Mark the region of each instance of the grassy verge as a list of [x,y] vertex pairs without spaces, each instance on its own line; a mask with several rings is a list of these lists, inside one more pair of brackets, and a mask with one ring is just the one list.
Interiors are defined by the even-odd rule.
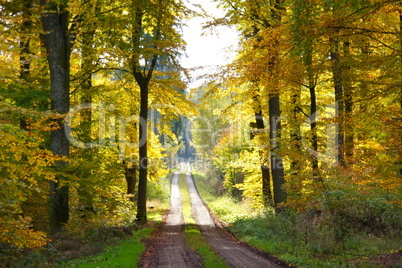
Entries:
[[145,247],[142,243],[142,239],[148,239],[155,228],[145,228],[134,233],[133,236],[125,240],[121,241],[116,245],[107,247],[103,252],[103,253],[97,256],[74,261],[67,266],[69,267],[92,268],[98,268],[119,267],[130,268],[137,267],[137,264],[141,255],[145,249]]
[[202,258],[204,267],[218,268],[221,267],[228,267],[219,256],[216,255],[199,230],[196,226],[196,224],[192,216],[191,206],[190,202],[190,198],[187,187],[186,182],[186,175],[181,173],[180,178],[180,188],[182,200],[182,208],[184,220],[187,223],[185,229],[185,234],[186,240],[190,248],[196,251]]
[[131,235],[113,242],[112,244],[102,249],[102,252],[98,255],[94,255],[79,259],[73,260],[67,263],[65,267],[95,268],[97,267],[101,268],[116,267],[125,267],[127,268],[136,267],[142,254],[146,248],[142,241],[149,239],[158,224],[161,223],[161,216],[167,208],[166,204],[162,203],[158,200],[152,200],[147,203],[149,211],[148,213],[149,225],[137,230],[133,231]]
[[67,267],[80,267],[84,268],[95,267],[104,268],[113,267],[136,267],[142,254],[146,248],[142,241],[149,239],[152,233],[161,222],[162,220],[162,216],[167,209],[169,209],[169,200],[168,191],[170,184],[168,178],[157,185],[150,185],[153,195],[159,198],[147,201],[148,214],[147,212],[148,226],[139,226],[139,230],[132,230],[132,235],[121,237],[112,242],[107,246],[100,249],[101,253],[97,255],[95,254],[84,258],[72,260],[63,266]]
[[[400,235],[380,234],[369,234],[362,231],[350,232],[346,230],[340,239],[340,229],[333,228],[332,222],[317,222],[325,219],[309,215],[291,213],[284,215],[277,215],[252,212],[246,201],[237,203],[229,197],[214,195],[215,186],[210,184],[211,178],[206,178],[199,174],[195,174],[195,178],[200,194],[208,204],[213,213],[228,223],[229,229],[240,239],[289,263],[301,267],[402,267],[400,256],[402,240]],[[386,259],[397,259],[390,262]]]
[[247,202],[237,202],[226,194],[221,195],[221,191],[217,191],[217,181],[214,181],[214,178],[207,178],[201,174],[193,172],[193,175],[199,192],[204,201],[208,204],[208,207],[212,210],[215,215],[219,216],[220,220],[224,222],[229,224],[239,218],[250,216],[250,214],[255,215],[259,213],[254,212]]
[[135,216],[135,206],[129,200],[124,200],[119,209],[113,213],[94,213],[90,211],[82,216],[72,218],[64,231],[50,237],[51,241],[46,246],[33,249],[29,248],[21,250],[5,245],[0,245],[0,267],[135,267],[141,254],[145,248],[143,244],[143,240],[149,238],[152,232],[162,220],[162,216],[169,207],[170,180],[171,176],[167,176],[167,178],[155,183],[150,182],[148,187],[149,193],[148,197],[153,200],[147,201],[148,213],[148,225],[139,225],[134,221],[133,216]]

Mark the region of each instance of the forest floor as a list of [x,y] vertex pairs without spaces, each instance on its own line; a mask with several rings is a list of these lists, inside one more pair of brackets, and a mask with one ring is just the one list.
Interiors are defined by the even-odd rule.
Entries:
[[[185,224],[183,219],[180,188],[179,183],[179,174],[178,172],[173,175],[171,186],[171,207],[162,224],[147,243],[147,250],[143,255],[140,267],[202,267],[202,260],[196,253],[187,246],[184,233],[184,228]],[[191,173],[187,173],[186,179],[192,210],[193,217],[198,227],[205,239],[213,249],[218,256],[222,258],[229,267],[288,267],[287,265],[267,254],[239,241],[232,235],[223,229],[217,220],[212,217],[199,195]]]

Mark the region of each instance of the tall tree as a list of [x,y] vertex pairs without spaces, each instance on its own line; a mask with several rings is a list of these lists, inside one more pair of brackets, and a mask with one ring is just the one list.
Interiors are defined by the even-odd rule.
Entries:
[[[42,20],[43,29],[45,33],[44,38],[50,72],[51,96],[51,106],[52,110],[60,114],[65,114],[69,112],[70,96],[70,56],[73,40],[73,30],[68,28],[69,24],[68,0],[61,1],[41,0],[41,5],[43,9]],[[69,187],[59,183],[64,179],[58,175],[55,180],[50,183],[50,227],[52,233],[60,231],[63,225],[67,223],[69,218],[69,205],[68,201],[69,195]],[[63,120],[57,118],[54,123],[56,128],[52,131],[51,140],[51,149],[54,154],[66,158],[69,154],[69,141],[64,130]],[[55,167],[57,169],[66,166],[65,160],[58,162]]]
[[347,34],[341,34],[341,28],[348,28],[346,24],[345,13],[350,12],[350,9],[341,2],[336,2],[330,1],[328,8],[333,16],[333,21],[330,26],[329,35],[330,54],[335,97],[335,111],[337,120],[336,141],[336,157],[337,163],[341,166],[345,166],[348,159],[351,159],[353,155],[353,129],[351,119],[353,111],[353,104],[352,99],[353,95],[352,88],[351,62],[350,41]]
[[[268,157],[266,157],[266,153],[264,152],[267,150],[261,150],[260,148],[261,167],[262,183],[261,188],[262,186],[262,191],[263,199],[264,203],[268,206],[272,206],[273,204],[272,199],[273,201],[272,191],[271,189],[272,185],[270,175],[270,171],[268,166]],[[256,123],[255,124],[257,131],[261,131],[263,132],[265,131],[265,127],[262,110],[261,109],[261,105],[259,105],[259,109],[258,112],[255,112],[255,119]]]
[[353,103],[352,70],[351,61],[352,63],[352,58],[350,46],[351,46],[351,42],[347,37],[343,44],[343,52],[344,56],[343,65],[343,72],[344,80],[343,78],[344,97],[344,106],[345,112],[343,120],[344,129],[345,133],[344,142],[344,155],[346,164],[350,165],[353,161],[354,141],[353,118]]
[[335,30],[335,33],[330,38],[330,56],[332,64],[332,71],[334,87],[335,97],[335,112],[337,120],[336,139],[336,161],[340,166],[344,166],[345,162],[344,157],[344,126],[343,121],[345,116],[344,109],[344,105],[342,73],[341,58],[340,49],[339,30]]
[[[148,122],[150,85],[158,64],[161,68],[164,64],[176,63],[175,58],[182,47],[182,41],[175,27],[186,10],[181,1],[153,0],[155,1],[139,0],[132,0],[130,4],[129,13],[131,17],[129,43],[123,45],[129,47],[130,55],[125,54],[126,61],[130,69],[130,71],[140,90],[139,134],[139,158],[138,165],[139,171],[138,186],[137,219],[140,222],[145,222],[147,218],[146,202],[147,198],[148,160]],[[157,78],[161,79],[163,75]]]
[[274,197],[275,207],[279,212],[278,205],[286,200],[286,193],[284,188],[285,182],[284,168],[282,158],[279,154],[280,147],[281,128],[282,130],[281,121],[281,113],[280,106],[279,93],[276,93],[274,96],[269,98],[269,106],[270,126],[270,130],[271,148],[272,146],[271,155],[271,165],[272,175],[274,190]]
[[[317,37],[312,30],[317,21],[316,15],[317,13],[317,6],[314,2],[310,2],[299,0],[295,0],[292,4],[292,20],[293,22],[290,26],[292,33],[292,37],[295,48],[295,56],[304,69],[305,76],[301,78],[300,85],[308,89],[309,93],[310,101],[309,105],[310,109],[310,113],[305,115],[309,118],[309,122],[311,131],[311,161],[312,175],[315,181],[318,181],[319,176],[318,165],[318,160],[317,156],[318,152],[317,116],[317,95],[316,91],[317,81],[317,74],[314,67],[313,57],[315,54],[315,47],[318,42]],[[294,113],[299,112],[303,112],[301,109],[301,102],[294,107]]]
[[[278,204],[286,201],[286,193],[284,188],[285,184],[284,166],[283,165],[282,158],[279,154],[280,147],[281,128],[282,130],[281,122],[280,93],[276,88],[269,93],[269,114],[270,126],[271,152],[271,163],[272,177],[274,189],[274,197],[275,207],[278,212]],[[283,8],[282,6],[283,0],[275,0],[271,2],[271,17],[272,23],[271,27],[279,27],[281,23]],[[276,79],[274,70],[277,63],[278,57],[277,53],[274,49],[268,63],[268,68],[269,76],[275,81]]]
[[[275,75],[277,66],[278,54],[277,47],[279,40],[275,32],[281,24],[282,14],[284,11],[280,0],[274,1],[247,1],[243,2],[231,1],[222,1],[229,9],[228,14],[230,23],[235,24],[242,33],[244,49],[254,56],[247,55],[244,53],[250,62],[246,64],[249,68],[245,67],[244,60],[239,61],[239,69],[244,73],[244,77],[239,80],[249,79],[243,82],[247,84],[252,83],[260,90],[252,89],[251,95],[254,101],[254,113],[257,129],[263,130],[264,126],[262,119],[263,112],[261,111],[262,107],[269,107],[267,112],[270,128],[270,156],[271,170],[270,175],[263,161],[261,165],[262,183],[264,199],[272,199],[270,179],[269,181],[266,176],[272,175],[272,187],[274,191],[272,203],[276,205],[286,200],[286,196],[284,188],[284,170],[282,159],[279,154],[280,148],[281,116],[280,115],[280,101],[278,87],[274,84],[277,79]],[[269,102],[262,105],[257,101],[260,99]],[[267,36],[271,33],[275,37],[268,41]]]
[[[263,200],[266,205],[271,206],[273,205],[273,197],[271,187],[272,187],[270,170],[268,166],[268,158],[264,149],[259,152],[261,159],[261,166],[262,184],[262,188]],[[268,20],[264,18],[264,16],[261,12],[261,8],[259,3],[254,4],[250,0],[248,5],[252,27],[252,34],[257,43],[261,41],[261,36],[259,36],[260,28],[261,24],[266,28],[270,25]],[[252,84],[256,89],[253,98],[254,106],[258,107],[254,114],[255,119],[256,123],[255,125],[258,131],[264,131],[265,127],[260,95],[259,85],[255,80]],[[254,45],[254,49],[258,49],[258,45]]]
[[[148,142],[148,108],[149,86],[158,58],[158,53],[151,56],[151,64],[145,68],[141,63],[141,56],[138,52],[132,55],[131,67],[134,77],[140,89],[140,107],[139,146],[139,181],[138,192],[137,215],[137,220],[140,222],[147,222],[147,216],[146,204],[147,196],[147,183],[148,161],[148,152],[147,148]],[[145,13],[144,8],[146,1],[137,1],[133,0],[132,3],[133,18],[132,31],[132,43],[136,51],[141,47],[141,40],[144,36],[143,23]],[[153,34],[155,34],[154,38],[157,40],[160,38],[160,28],[161,18],[159,18],[158,25]]]

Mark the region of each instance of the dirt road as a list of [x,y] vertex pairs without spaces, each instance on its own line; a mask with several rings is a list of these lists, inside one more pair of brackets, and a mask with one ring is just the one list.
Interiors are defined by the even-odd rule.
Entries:
[[[149,247],[142,260],[141,267],[202,267],[202,263],[199,257],[192,250],[187,247],[184,235],[184,224],[181,209],[182,209],[179,185],[179,174],[175,173],[172,178],[171,191],[171,209],[167,217],[165,222],[159,229],[148,244]],[[187,173],[186,179],[191,201],[193,216],[199,228],[209,244],[213,247],[217,254],[231,267],[239,267],[256,268],[263,267],[272,268],[283,267],[256,250],[241,243],[221,228],[216,226],[208,210],[199,195],[193,180],[191,173]]]
[[193,216],[207,241],[230,267],[240,267],[249,268],[266,267],[268,268],[283,267],[270,260],[258,254],[257,251],[243,245],[234,239],[233,237],[223,230],[215,225],[213,220],[208,210],[205,206],[197,191],[192,175],[188,172],[186,179],[189,192],[191,199],[191,203],[193,212]]
[[184,223],[182,213],[181,196],[179,186],[179,174],[175,173],[172,178],[171,189],[171,208],[164,223],[156,232],[148,243],[148,248],[142,259],[140,267],[202,267],[202,262],[199,256],[197,255],[187,246],[184,235]]

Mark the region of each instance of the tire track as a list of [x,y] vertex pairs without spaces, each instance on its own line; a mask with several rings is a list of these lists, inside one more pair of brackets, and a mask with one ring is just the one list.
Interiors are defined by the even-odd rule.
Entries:
[[165,223],[159,228],[148,243],[148,250],[145,252],[141,261],[140,267],[196,267],[202,267],[200,258],[187,246],[184,234],[184,224],[182,212],[181,198],[179,184],[179,173],[175,172],[172,178],[171,187],[171,208],[166,217]]
[[225,231],[215,225],[213,220],[208,210],[200,197],[196,187],[191,173],[187,173],[186,178],[188,188],[191,200],[192,209],[194,218],[207,241],[223,259],[226,263],[232,267],[257,268],[261,267],[270,268],[284,267],[256,253],[256,251],[244,246],[238,241],[236,240]]

